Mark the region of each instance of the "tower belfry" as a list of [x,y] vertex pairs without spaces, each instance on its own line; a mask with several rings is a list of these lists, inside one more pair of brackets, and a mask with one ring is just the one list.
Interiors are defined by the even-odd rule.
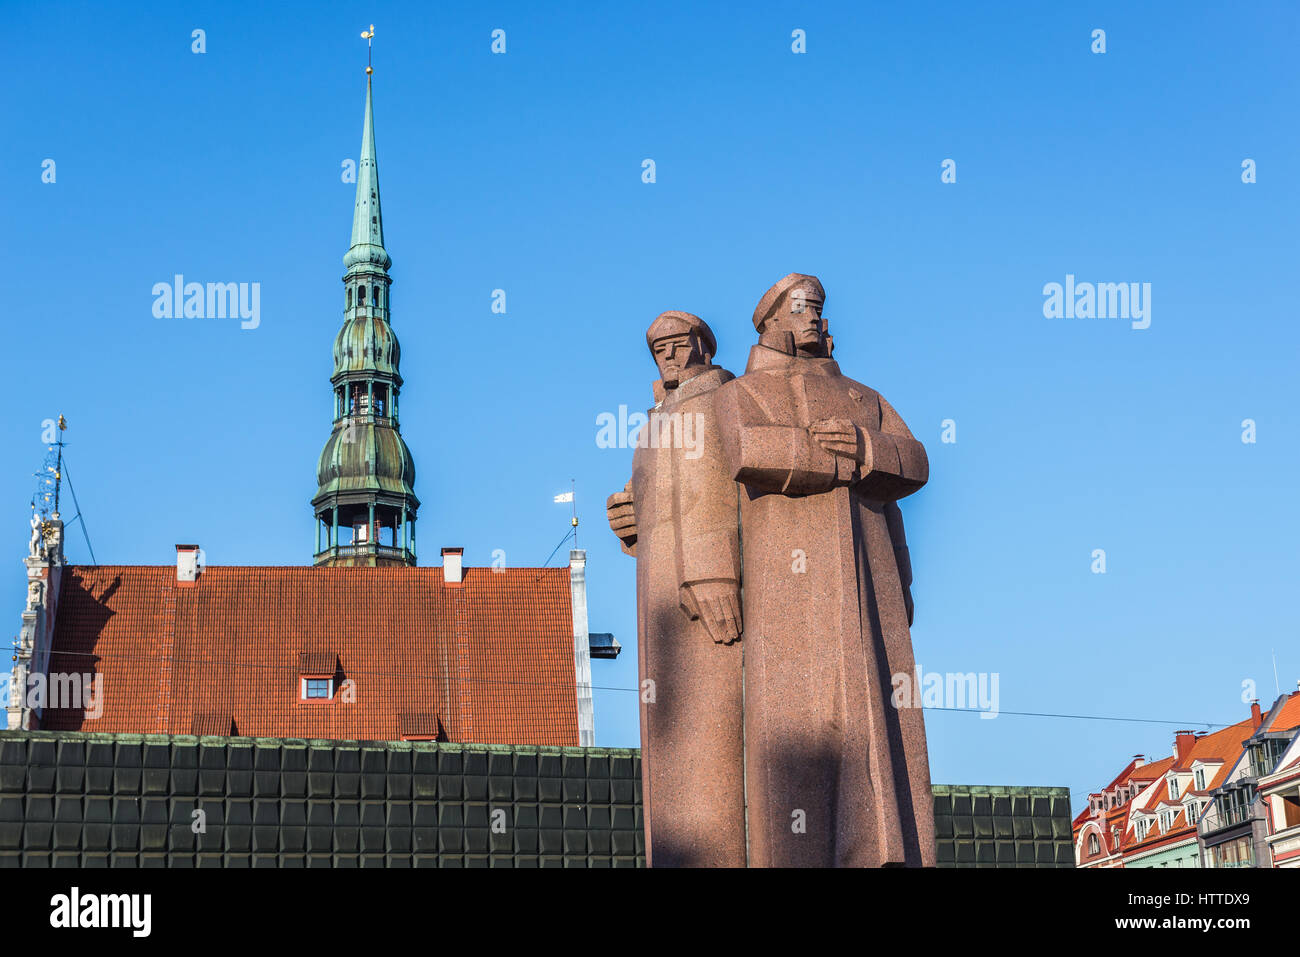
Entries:
[[[357,172],[357,188],[350,248],[344,258],[345,316],[334,344],[333,427],[318,462],[318,489],[311,502],[316,516],[315,565],[415,566],[415,520],[419,504],[414,492],[415,469],[412,457],[399,431],[399,398],[402,382],[399,371],[400,347],[390,325],[389,296],[391,258],[385,250],[374,135],[371,69],[368,65],[362,147]],[[373,38],[373,27],[363,38]]]

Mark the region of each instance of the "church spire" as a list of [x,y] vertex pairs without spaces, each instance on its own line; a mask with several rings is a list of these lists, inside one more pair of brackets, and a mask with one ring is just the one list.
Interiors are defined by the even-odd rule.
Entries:
[[[384,247],[382,215],[379,188],[373,114],[372,68],[367,65],[367,89],[362,142],[357,173],[357,188],[350,247],[343,261],[350,274],[369,265],[378,266],[386,271],[391,264],[391,259]],[[369,42],[373,36],[373,26],[370,32],[361,34]]]
[[390,258],[384,248],[374,134],[371,71],[368,66],[366,106],[351,243],[344,260],[345,316],[334,343],[333,416],[331,433],[317,463],[318,490],[311,501],[316,518],[315,565],[415,565],[415,521],[420,503],[414,494],[415,466],[400,430],[399,401],[403,382],[399,371],[400,347],[390,324]]
[[382,214],[380,200],[373,117],[372,77],[368,74],[362,144],[357,174],[357,189],[350,249],[343,260],[350,273],[365,265],[375,264],[386,270],[392,262],[384,247]]

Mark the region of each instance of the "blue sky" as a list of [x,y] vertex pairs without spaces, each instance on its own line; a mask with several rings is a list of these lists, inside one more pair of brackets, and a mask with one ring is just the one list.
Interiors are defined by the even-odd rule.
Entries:
[[[930,712],[926,719],[935,782],[1069,785],[1078,804],[1136,753],[1166,754],[1175,728],[1243,719],[1243,681],[1274,698],[1273,649],[1283,691],[1300,679],[1294,582],[1300,577],[1295,288],[1298,246],[1296,10],[1288,4],[1005,5],[753,4],[742,15],[718,5],[441,4],[112,6],[55,2],[11,9],[5,33],[5,222],[0,241],[9,283],[0,520],[12,564],[0,579],[0,604],[18,633],[29,506],[43,418],[67,415],[70,467],[100,562],[168,564],[176,541],[199,541],[213,564],[296,564],[310,561],[315,461],[330,428],[330,347],[340,322],[354,189],[339,172],[359,151],[367,25],[375,23],[375,112],[395,329],[403,345],[403,430],[419,467],[421,557],[435,563],[439,545],[465,545],[468,564],[540,564],[565,531],[569,510],[551,499],[576,479],[595,630],[614,631],[627,649],[618,663],[594,663],[598,687],[635,687],[634,568],[604,524],[603,499],[627,480],[632,450],[596,447],[597,415],[648,406],[654,370],[642,337],[653,316],[671,307],[701,314],[718,334],[721,363],[739,373],[754,337],[749,314],[766,287],[791,270],[819,274],[842,369],[885,395],[930,450],[931,483],[903,504],[915,571],[915,650],[924,670],[998,673],[1001,710],[1171,719],[1170,725]],[[153,318],[151,287],[179,272],[196,281],[260,282],[261,325]],[[1081,281],[1151,283],[1151,324],[1043,317],[1044,284]],[[598,743],[637,744],[635,695],[625,689],[596,691]],[[70,559],[87,560],[79,530],[71,530]],[[489,52],[494,28],[506,30],[507,53]],[[191,30],[206,30],[206,54],[191,53]],[[791,52],[792,30],[806,30],[807,54]],[[956,161],[957,183],[940,182],[943,160]],[[957,442],[940,442],[943,420],[956,421]],[[490,311],[496,288],[507,293],[506,315]],[[1244,159],[1255,160],[1258,182],[1241,182]],[[42,183],[42,160],[55,159],[56,182]],[[1106,30],[1106,53],[1090,52],[1096,28]],[[1257,442],[1241,442],[1245,418],[1256,421]],[[645,158],[656,161],[656,183],[641,182]],[[1106,574],[1090,571],[1097,548],[1106,550]]]

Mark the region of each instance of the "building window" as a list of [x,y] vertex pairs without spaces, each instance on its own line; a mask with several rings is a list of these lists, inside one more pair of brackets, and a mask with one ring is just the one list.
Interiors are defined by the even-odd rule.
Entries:
[[1088,853],[1090,856],[1100,854],[1100,846],[1098,838],[1095,833],[1090,833],[1088,837]]
[[302,678],[302,698],[309,700],[327,700],[332,697],[333,678]]

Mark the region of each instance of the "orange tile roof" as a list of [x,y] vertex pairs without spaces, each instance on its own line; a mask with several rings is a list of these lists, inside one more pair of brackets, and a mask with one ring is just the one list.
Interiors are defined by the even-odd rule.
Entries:
[[1266,722],[1264,726],[1268,731],[1281,731],[1290,730],[1300,726],[1300,692],[1292,692],[1278,710],[1277,716]]
[[[1180,805],[1170,827],[1164,831],[1154,826],[1142,841],[1136,841],[1135,829],[1128,824],[1135,810],[1154,814],[1163,801],[1172,806],[1187,794],[1205,795],[1224,783],[1239,763],[1244,753],[1244,743],[1258,730],[1285,731],[1300,727],[1300,692],[1293,692],[1267,715],[1260,729],[1255,729],[1250,718],[1214,732],[1196,737],[1176,770],[1187,771],[1196,762],[1207,762],[1214,770],[1203,789],[1186,788],[1174,802],[1169,800],[1166,772],[1176,767],[1173,755],[1134,769],[1132,760],[1102,791],[1111,790],[1129,780],[1154,782],[1150,795],[1139,804],[1136,796],[1126,804],[1108,810],[1097,820],[1086,807],[1074,820],[1073,829],[1076,839],[1090,820],[1103,827],[1110,853],[1117,851],[1124,855],[1137,851],[1145,851],[1193,837],[1197,827],[1187,821],[1185,809]],[[1121,826],[1119,848],[1113,847],[1112,825]],[[1083,863],[1102,858],[1105,854],[1084,856]],[[1300,756],[1293,763],[1300,767]]]
[[[1206,785],[1205,791],[1210,791],[1222,784],[1231,772],[1243,750],[1243,743],[1253,732],[1251,718],[1214,732],[1198,736],[1183,758],[1188,769],[1194,761],[1221,761]],[[1125,840],[1125,851],[1143,850],[1196,835],[1196,826],[1187,822],[1185,810],[1180,807],[1172,822],[1172,826],[1167,830],[1153,827],[1142,842]],[[1168,780],[1159,782],[1151,797],[1142,804],[1141,809],[1154,813],[1161,802],[1168,799]],[[1174,759],[1170,757],[1166,770],[1172,767]]]
[[[175,565],[66,567],[56,617],[50,671],[103,675],[103,714],[94,719],[79,709],[46,710],[41,727],[52,730],[187,734],[216,715],[232,715],[237,735],[390,741],[438,723],[451,742],[578,745],[572,610],[568,568],[465,569],[462,587],[445,587],[441,568],[385,568],[242,566],[207,566],[193,587],[177,587]],[[325,703],[300,701],[300,674],[337,657],[337,685],[351,679],[354,701],[345,702],[341,691]]]

